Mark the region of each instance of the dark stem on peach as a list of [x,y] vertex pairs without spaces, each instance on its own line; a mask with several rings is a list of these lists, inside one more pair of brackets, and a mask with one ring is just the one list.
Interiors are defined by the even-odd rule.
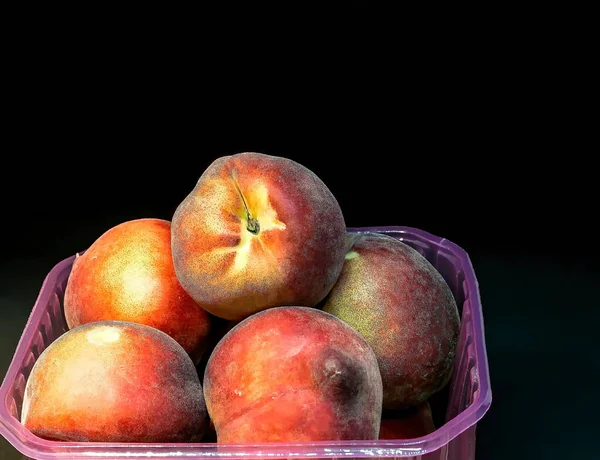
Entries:
[[260,226],[259,221],[252,217],[248,208],[244,195],[243,195],[239,186],[236,180],[232,177],[236,190],[241,198],[244,208],[246,216],[247,222],[247,229],[251,234],[257,235],[260,231]]
[[249,213],[247,213],[248,220],[247,223],[247,230],[251,233],[255,235],[257,235],[258,234],[260,230],[260,226],[259,222],[255,218],[251,217]]

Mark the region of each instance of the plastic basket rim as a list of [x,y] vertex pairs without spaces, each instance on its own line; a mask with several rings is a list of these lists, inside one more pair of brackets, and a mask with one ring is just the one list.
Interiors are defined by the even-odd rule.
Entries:
[[[41,307],[52,293],[46,287],[54,285],[61,271],[74,260],[77,254],[70,256],[55,264],[45,277],[31,312],[19,340],[8,369],[0,386],[0,432],[14,448],[25,455],[38,454],[42,458],[61,458],[61,449],[69,449],[69,457],[78,456],[89,458],[105,457],[108,450],[114,458],[121,456],[115,449],[122,451],[124,456],[150,457],[154,456],[169,457],[169,451],[174,456],[189,456],[183,452],[191,450],[197,453],[193,458],[202,458],[204,448],[206,457],[220,457],[263,458],[275,451],[274,457],[279,457],[290,450],[310,449],[311,453],[294,454],[295,457],[316,457],[334,457],[338,456],[365,457],[390,457],[423,455],[441,448],[480,420],[491,407],[492,397],[481,298],[476,275],[468,253],[460,246],[447,239],[417,228],[408,226],[380,226],[376,227],[348,227],[347,232],[362,233],[369,232],[401,234],[410,234],[446,249],[459,259],[469,288],[474,328],[480,331],[472,340],[477,355],[476,366],[478,375],[479,393],[471,405],[428,435],[407,440],[333,441],[320,441],[304,443],[286,443],[282,442],[237,444],[195,443],[137,443],[52,441],[41,438],[26,430],[20,422],[9,413],[7,406],[8,388],[15,378],[30,343],[25,343],[25,333],[31,325],[38,322],[45,309]],[[217,446],[220,452],[207,452]],[[152,449],[159,449],[161,453],[153,454]],[[136,451],[141,453],[132,455]]]

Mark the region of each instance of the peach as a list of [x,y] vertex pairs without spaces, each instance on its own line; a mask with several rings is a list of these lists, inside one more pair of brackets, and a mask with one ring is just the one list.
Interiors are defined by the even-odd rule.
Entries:
[[171,223],[165,220],[149,218],[128,221],[113,227],[100,236],[74,263],[65,291],[64,310],[68,327],[73,328],[93,321],[112,320],[134,322],[154,327],[173,337],[190,355],[194,361],[199,361],[204,351],[211,328],[210,315],[197,304],[182,287],[176,276],[171,254]]
[[191,358],[173,338],[157,329],[141,324],[116,321],[98,321],[71,329],[49,345],[35,362],[25,388],[21,420],[24,426],[37,436],[50,440],[92,442],[192,442],[201,440],[208,423],[201,383]]
[[377,440],[382,412],[382,382],[375,355],[368,343],[353,329],[332,315],[310,307],[275,307],[257,313],[242,321],[229,331],[215,348],[209,359],[204,376],[203,386],[208,412],[216,430],[218,443],[295,441],[352,440]]
[[350,236],[350,247],[341,275],[322,305],[323,310],[332,314],[346,322],[360,333],[373,348],[378,359],[384,387],[383,410],[397,409],[420,404],[445,386],[450,379],[460,326],[458,309],[450,288],[437,270],[413,248],[399,240],[388,235],[377,233],[357,233]]
[[251,152],[246,152],[219,158],[208,166],[193,189],[177,208],[172,219],[172,246],[175,271],[183,287],[204,309],[221,318],[239,321],[254,313],[273,307],[291,305],[313,307],[323,299],[336,281],[344,263],[346,228],[341,208],[331,192],[319,177],[306,167],[286,158]]
[[426,401],[418,406],[410,408],[404,413],[393,418],[383,418],[381,422],[379,440],[395,440],[410,439],[425,436],[435,431],[435,426],[433,421],[431,408],[429,403]]

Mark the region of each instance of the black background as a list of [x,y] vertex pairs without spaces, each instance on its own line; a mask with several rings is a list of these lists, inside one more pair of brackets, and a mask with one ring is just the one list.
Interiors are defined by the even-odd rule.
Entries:
[[[481,286],[494,398],[491,409],[478,426],[478,459],[564,456],[556,443],[563,440],[575,457],[590,448],[598,382],[597,340],[593,338],[598,319],[598,253],[591,219],[597,211],[594,167],[583,155],[592,151],[584,136],[592,124],[577,103],[587,105],[584,87],[586,59],[579,59],[561,27],[544,22],[541,15],[452,11],[399,12],[353,3],[344,7],[283,9],[226,7],[221,11],[56,12],[32,11],[13,16],[13,32],[3,70],[10,80],[3,91],[6,102],[2,154],[2,373],[5,371],[45,274],[59,261],[89,246],[102,232],[125,220],[143,217],[169,218],[204,170],[218,156],[245,151],[256,151],[293,158],[316,172],[338,198],[348,226],[409,225],[442,236],[462,246],[470,254]],[[19,458],[3,440],[0,458]]]

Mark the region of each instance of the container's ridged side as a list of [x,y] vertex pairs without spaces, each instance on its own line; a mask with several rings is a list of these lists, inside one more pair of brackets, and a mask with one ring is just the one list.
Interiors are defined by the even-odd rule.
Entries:
[[67,331],[66,324],[64,317],[63,304],[63,300],[64,296],[61,294],[61,290],[57,288],[57,291],[53,297],[53,301],[50,309],[52,317],[52,320],[50,324],[52,329],[53,340],[59,337]]
[[35,363],[35,357],[31,351],[28,354],[26,359],[24,360],[23,364],[20,369],[21,374],[26,378],[28,378],[31,371]]
[[21,365],[17,376],[10,389],[10,399],[7,403],[11,414],[19,420],[21,412],[26,384],[35,363],[43,351],[58,337],[62,334],[62,320],[57,320],[62,314],[62,309],[59,295],[62,295],[63,289],[57,289],[50,297],[38,324],[37,329],[33,337],[29,351]]
[[19,413],[15,399],[13,396],[8,403],[8,408],[10,415],[18,419],[19,417]]
[[42,339],[42,343],[44,344],[44,350],[48,344],[52,342],[53,338],[51,321],[49,312],[47,310],[43,316],[40,324],[39,331],[41,335]]
[[446,417],[447,422],[456,416],[464,409],[463,402],[464,384],[465,386],[464,376],[468,375],[467,368],[469,364],[469,356],[472,352],[473,335],[471,315],[471,304],[470,300],[466,300],[463,304],[461,320],[462,324],[459,335],[459,339],[457,349],[457,356],[455,359],[455,363],[451,380],[450,397]]

